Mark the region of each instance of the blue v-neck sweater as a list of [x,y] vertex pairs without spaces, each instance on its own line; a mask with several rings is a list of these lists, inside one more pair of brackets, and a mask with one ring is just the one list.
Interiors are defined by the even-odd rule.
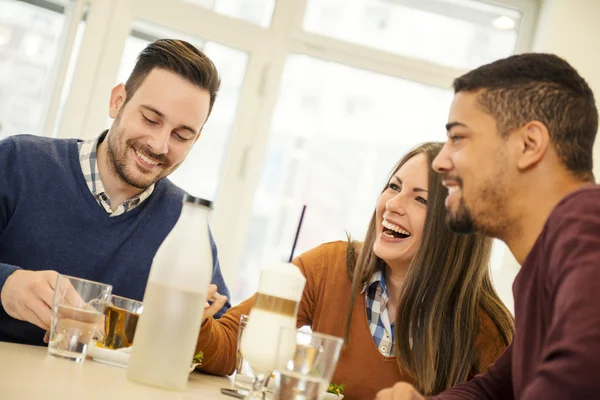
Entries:
[[[26,135],[19,135],[0,141],[0,291],[9,275],[18,268],[36,271],[48,270],[110,284],[114,294],[142,301],[152,261],[157,250],[178,219],[182,206],[183,191],[167,179],[159,180],[152,195],[136,208],[116,217],[110,217],[96,201],[87,185],[80,166],[77,139],[55,139]],[[0,341],[43,345],[44,331],[34,325],[11,318],[0,305]],[[213,256],[213,281],[218,287],[220,293],[230,297],[218,264],[216,246],[210,237]],[[228,304],[218,315],[228,308]]]

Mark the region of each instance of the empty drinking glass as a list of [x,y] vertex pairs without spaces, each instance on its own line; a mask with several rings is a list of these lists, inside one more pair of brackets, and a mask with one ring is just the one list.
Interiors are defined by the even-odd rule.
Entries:
[[276,385],[276,391],[274,399],[297,400],[317,400],[326,392],[336,367],[344,339],[320,333],[299,331],[290,332],[289,328],[281,328],[281,332],[278,347],[278,371]]

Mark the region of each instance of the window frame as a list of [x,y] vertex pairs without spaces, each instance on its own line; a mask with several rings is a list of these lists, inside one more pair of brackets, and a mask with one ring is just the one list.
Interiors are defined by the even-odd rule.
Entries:
[[[58,130],[58,137],[76,137],[85,139],[95,136],[106,121],[108,98],[116,78],[124,46],[134,19],[143,19],[207,40],[247,52],[249,57],[246,73],[234,126],[221,175],[221,184],[215,199],[211,225],[219,248],[220,259],[223,273],[230,286],[235,287],[238,267],[243,254],[250,223],[255,190],[258,186],[268,145],[271,124],[286,60],[289,54],[301,54],[407,80],[442,88],[449,88],[453,79],[466,71],[330,38],[303,31],[302,26],[306,0],[277,0],[270,26],[264,28],[181,0],[71,0],[66,4],[70,11],[64,37],[64,51],[56,68],[56,83],[52,92],[44,125],[44,135],[51,136],[57,118],[62,89],[65,82],[78,24],[85,16],[86,26],[67,99]],[[531,51],[540,5],[539,0],[494,0],[487,3],[516,9],[523,13],[515,53]],[[32,0],[16,0],[42,6],[47,3],[65,3],[64,1]]]

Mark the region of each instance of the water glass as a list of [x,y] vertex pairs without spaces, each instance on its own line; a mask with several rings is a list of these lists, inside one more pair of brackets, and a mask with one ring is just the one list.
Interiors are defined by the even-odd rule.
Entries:
[[288,328],[282,328],[278,345],[278,371],[276,383],[276,391],[274,399],[289,400],[318,400],[326,391],[335,371],[344,339],[328,335],[314,332],[298,331],[291,333]]
[[54,356],[71,360],[79,363],[83,363],[94,335],[102,323],[104,316],[104,308],[112,290],[112,286],[87,280],[59,274],[54,292],[48,354]]

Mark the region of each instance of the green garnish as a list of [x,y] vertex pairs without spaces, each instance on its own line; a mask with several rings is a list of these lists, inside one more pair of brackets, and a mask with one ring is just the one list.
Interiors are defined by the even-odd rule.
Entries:
[[203,352],[201,351],[199,351],[194,357],[192,361],[192,363],[197,364],[201,364],[203,360]]
[[344,391],[344,384],[339,384],[331,383],[328,388],[326,392],[330,393],[338,395],[336,396],[343,395]]

